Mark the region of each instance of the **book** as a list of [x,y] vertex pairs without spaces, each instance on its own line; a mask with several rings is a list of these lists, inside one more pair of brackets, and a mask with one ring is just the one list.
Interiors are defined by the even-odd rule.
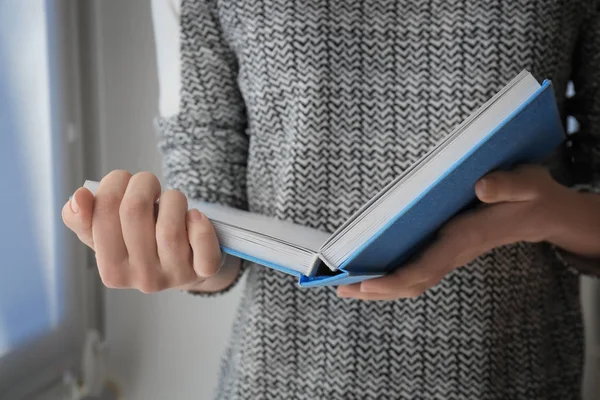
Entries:
[[[385,275],[395,269],[427,244],[445,222],[476,201],[474,186],[479,179],[493,170],[505,169],[517,164],[540,162],[552,153],[566,138],[556,103],[551,82],[547,80],[540,84],[528,71],[523,71],[451,132],[423,157],[375,195],[334,232],[329,233],[270,217],[219,205],[190,200],[189,207],[198,209],[208,217],[214,226],[223,252],[298,277],[301,287],[349,284]],[[96,183],[87,180],[84,186],[94,190]]]

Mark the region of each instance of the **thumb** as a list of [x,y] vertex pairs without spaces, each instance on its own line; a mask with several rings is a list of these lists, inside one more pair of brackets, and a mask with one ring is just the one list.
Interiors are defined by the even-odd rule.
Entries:
[[94,195],[86,188],[81,188],[76,191],[68,202],[63,206],[62,213],[62,218],[65,225],[75,233],[82,242],[94,250],[92,231],[92,219],[94,203]]
[[193,253],[193,268],[199,278],[206,279],[216,274],[219,270],[221,266],[222,257],[217,236],[213,226],[207,217],[196,209],[188,210],[187,217],[187,227],[190,245]]
[[544,168],[536,166],[523,166],[514,170],[508,171],[498,171],[490,173],[478,181],[475,186],[475,191],[478,198],[485,203],[513,202],[534,200],[539,196],[543,188],[551,178],[549,174]]

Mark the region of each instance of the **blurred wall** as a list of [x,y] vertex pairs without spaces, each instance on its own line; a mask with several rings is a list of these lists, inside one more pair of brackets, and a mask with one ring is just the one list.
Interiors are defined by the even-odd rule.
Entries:
[[[146,295],[133,291],[107,290],[105,294],[105,329],[109,348],[110,374],[120,384],[125,400],[193,399],[198,400],[210,399],[216,384],[221,354],[225,346],[240,293],[239,287],[226,295],[208,299],[175,292]],[[91,178],[98,179],[112,169],[124,169],[134,172],[146,170],[161,174],[161,159],[157,150],[153,120],[158,114],[158,86],[150,0],[88,0],[83,8],[87,11],[85,25],[89,32],[83,35],[84,63],[91,76],[84,77],[84,91],[96,93],[96,98],[91,98],[86,120],[90,121],[88,147]]]

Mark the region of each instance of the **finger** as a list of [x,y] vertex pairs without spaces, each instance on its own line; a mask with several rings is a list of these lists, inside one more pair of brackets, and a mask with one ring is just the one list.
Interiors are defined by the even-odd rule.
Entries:
[[382,293],[365,293],[361,292],[361,283],[354,283],[356,284],[344,285],[338,286],[337,293],[338,297],[345,298],[354,298],[364,300],[390,300],[394,299],[399,298],[397,292],[384,294]]
[[113,171],[104,177],[100,183],[95,196],[93,216],[92,233],[100,275],[104,284],[110,287],[126,287],[129,279],[127,268],[127,261],[128,253],[123,238],[119,212],[120,205],[128,184],[131,174],[125,171]]
[[524,231],[521,222],[527,218],[528,207],[524,207],[522,203],[517,202],[492,205],[469,212],[453,219],[441,229],[435,241],[428,247],[414,260],[387,276],[362,282],[361,291],[367,293],[387,293],[412,291],[415,285],[434,286],[449,272],[472,261],[479,256],[496,247],[522,241],[534,241],[536,237],[535,227],[528,227],[529,231]]
[[92,218],[94,203],[94,196],[87,188],[79,188],[73,195],[69,201],[65,204],[62,210],[62,217],[65,225],[75,233],[79,239],[79,240],[92,249],[94,249],[92,230]]
[[389,301],[396,300],[402,297],[397,293],[386,294],[378,293],[363,293],[359,291],[347,291],[343,289],[340,291],[338,291],[338,296],[341,298],[352,298],[365,301]]
[[551,179],[550,175],[544,168],[537,166],[523,166],[511,171],[499,171],[493,172],[478,181],[475,187],[476,194],[479,199],[486,203],[529,201],[538,198]]
[[[530,218],[531,210],[529,203],[517,202],[508,202],[491,205],[487,205],[480,209],[465,213],[453,219],[440,230],[440,235],[449,238],[454,238],[454,244],[456,257],[452,260],[456,266],[460,266],[472,260],[473,257],[493,248],[525,240],[529,240],[536,231],[538,227],[523,222]],[[525,232],[523,228],[529,228]]]
[[178,286],[188,283],[197,279],[192,262],[192,253],[186,225],[186,216],[188,208],[187,200],[184,194],[179,191],[174,190],[170,190],[161,195],[157,224],[156,239],[158,246],[158,253],[160,260],[160,264],[163,270],[170,279],[170,286]]
[[360,293],[360,283],[355,283],[353,284],[345,285],[341,285],[337,287],[336,291],[338,296],[341,297],[352,297],[352,296]]
[[198,210],[194,209],[187,212],[187,223],[189,239],[193,254],[193,265],[197,276],[201,278],[207,278],[217,273],[221,264],[221,253],[217,237],[214,228],[206,216],[201,213]]
[[361,283],[361,292],[366,293],[398,293],[403,297],[413,297],[414,293],[419,291],[420,286],[426,285],[430,282],[434,281],[438,276],[442,276],[451,270],[451,260],[456,257],[456,243],[449,237],[442,237],[437,239],[417,258],[409,264],[399,268],[391,274],[386,276],[365,281]]
[[142,172],[131,177],[128,183],[119,208],[119,213],[122,230],[123,238],[128,254],[129,272],[137,283],[139,289],[145,292],[156,291],[161,284],[157,280],[160,275],[159,261],[156,242],[154,208],[161,191],[160,183],[154,175],[148,172]]

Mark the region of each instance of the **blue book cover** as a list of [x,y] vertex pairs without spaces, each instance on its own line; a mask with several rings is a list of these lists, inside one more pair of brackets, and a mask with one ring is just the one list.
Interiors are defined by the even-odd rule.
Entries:
[[410,205],[399,212],[388,224],[343,262],[337,271],[329,273],[322,267],[314,276],[300,276],[300,285],[305,287],[354,283],[376,276],[380,276],[399,266],[424,246],[444,223],[476,200],[474,188],[477,181],[482,177],[493,170],[508,168],[514,165],[540,162],[552,153],[565,140],[565,133],[557,107],[551,82],[545,80],[540,89],[474,147],[457,163],[443,174],[437,181],[414,199]]

